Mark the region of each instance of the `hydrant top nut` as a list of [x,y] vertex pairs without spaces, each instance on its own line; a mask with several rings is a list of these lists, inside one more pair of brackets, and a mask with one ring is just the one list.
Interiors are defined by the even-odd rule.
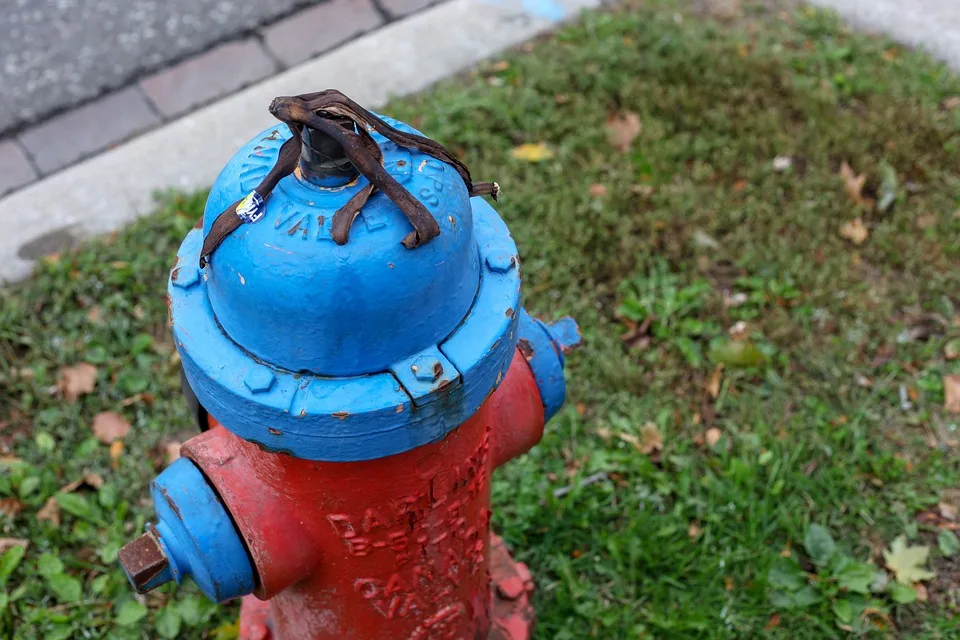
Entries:
[[411,367],[411,369],[417,379],[426,382],[435,382],[444,372],[442,364],[435,358],[428,356],[419,356]]

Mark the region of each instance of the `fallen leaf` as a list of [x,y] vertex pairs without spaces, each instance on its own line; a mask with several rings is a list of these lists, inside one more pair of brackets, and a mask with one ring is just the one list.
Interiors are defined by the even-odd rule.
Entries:
[[68,402],[76,402],[81,395],[91,393],[95,387],[97,375],[97,369],[89,363],[82,362],[75,365],[61,368],[59,372],[57,387],[64,400]]
[[528,143],[520,145],[514,148],[511,153],[512,157],[518,160],[535,163],[550,159],[555,156],[554,151],[545,143],[540,142],[536,143]]
[[101,443],[110,444],[125,437],[128,433],[131,427],[123,416],[115,412],[108,411],[97,414],[94,418],[92,429],[95,436]]
[[946,410],[951,413],[960,413],[960,375],[956,374],[943,376],[945,400],[944,406]]
[[916,593],[917,601],[924,602],[928,601],[928,592],[926,587],[920,582],[916,582],[913,586]]
[[606,123],[607,137],[610,144],[621,152],[625,152],[629,151],[634,140],[642,130],[642,126],[639,117],[633,112],[626,111],[612,114],[608,117]]
[[729,366],[742,367],[760,366],[766,362],[766,355],[750,342],[735,340],[731,340],[724,343],[718,343],[711,348],[708,355],[713,362]]
[[11,517],[16,517],[23,509],[23,504],[17,499],[12,497],[0,499],[0,515],[5,515]]
[[840,175],[844,182],[844,187],[850,199],[857,205],[868,209],[873,207],[873,201],[863,196],[862,192],[866,179],[866,174],[857,175],[845,160],[840,167]]
[[688,535],[691,540],[695,540],[700,537],[702,533],[702,529],[696,521],[691,521],[688,530]]
[[104,478],[99,474],[92,472],[86,472],[83,477],[84,482],[88,485],[96,489],[101,488],[105,483]]
[[119,466],[119,462],[124,450],[124,445],[122,440],[115,440],[110,446],[109,452],[112,465],[112,468],[117,469]]
[[916,218],[915,223],[918,229],[923,230],[929,229],[935,227],[938,221],[938,217],[935,213],[922,215]]
[[663,449],[663,438],[656,424],[652,422],[647,422],[641,429],[642,453],[649,454]]
[[22,547],[23,549],[27,549],[29,545],[29,541],[25,539],[13,538],[0,538],[0,556],[2,556],[5,552],[14,547]]
[[709,446],[712,447],[716,445],[722,437],[722,433],[720,429],[716,427],[711,427],[706,431],[705,436],[706,441]]
[[840,236],[858,246],[863,244],[869,238],[869,231],[863,222],[861,218],[856,218],[841,225],[839,232]]
[[772,630],[776,628],[780,625],[781,621],[781,617],[780,613],[775,613],[770,616],[768,621],[764,627],[764,630]]
[[69,483],[61,488],[60,491],[62,493],[70,493],[74,491],[78,488],[84,483],[84,479],[80,478]]
[[36,518],[39,521],[48,521],[56,527],[59,527],[61,522],[60,515],[60,508],[59,504],[54,497],[49,497],[41,509],[37,511]]
[[608,191],[606,186],[602,184],[594,184],[589,187],[589,192],[591,196],[597,198],[606,196]]
[[952,521],[957,521],[958,512],[957,507],[945,502],[938,503],[938,508],[941,516],[946,519]]
[[720,390],[724,366],[722,363],[715,366],[707,385],[707,392],[711,399],[715,399],[718,397]]
[[180,458],[180,449],[183,443],[176,441],[165,442],[163,446],[165,451],[167,464],[171,464]]
[[905,535],[901,535],[894,540],[889,551],[884,549],[883,554],[886,565],[895,574],[897,581],[904,585],[911,585],[915,582],[927,580],[934,578],[936,574],[924,568],[929,554],[929,546],[907,546],[907,540]]
[[733,578],[727,575],[724,580],[725,591],[733,591],[735,586]]
[[946,109],[951,109],[960,108],[960,96],[951,96],[953,97],[946,98],[943,102],[943,107]]

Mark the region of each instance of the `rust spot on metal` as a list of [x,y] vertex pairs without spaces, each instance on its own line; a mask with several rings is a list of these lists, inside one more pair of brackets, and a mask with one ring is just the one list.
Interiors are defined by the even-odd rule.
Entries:
[[304,408],[302,408],[299,414],[299,417],[305,417],[306,413],[306,409]]
[[176,282],[178,280],[180,271],[180,267],[179,266],[175,266],[173,270],[171,271],[171,275],[170,277],[172,282]]
[[338,411],[340,412],[335,412],[331,414],[334,418],[342,420],[346,418],[350,415],[349,412],[345,411]]
[[193,229],[202,229],[203,225],[203,217],[201,216],[197,221],[194,226]]
[[444,380],[439,383],[436,388],[437,392],[442,392],[453,384],[453,380]]
[[317,215],[317,220],[319,227],[323,227],[323,226],[325,222],[325,216],[323,215]]
[[172,327],[174,324],[172,308],[172,299],[168,293],[165,297],[166,306],[167,310],[167,316],[169,325]]
[[513,318],[515,312],[513,308],[508,308],[505,312],[505,316],[508,318]]
[[406,166],[406,161],[404,160],[399,160],[396,162],[396,166],[398,167],[402,167]]
[[161,487],[160,492],[164,499],[170,507],[178,519],[182,520],[182,516],[180,512],[178,507],[173,499],[169,496],[165,487]]
[[439,378],[443,373],[443,366],[439,361],[434,364],[433,369],[433,374],[435,378]]
[[402,413],[404,409],[404,405],[402,404],[401,404],[396,407],[396,413]]
[[268,432],[273,435],[282,435],[282,433],[280,430],[273,428],[268,428]]
[[124,568],[130,577],[131,581],[139,593],[144,593],[146,585],[165,569],[168,563],[157,538],[156,530],[152,525],[148,525],[148,532],[140,536],[126,545],[119,551],[118,558]]
[[531,344],[528,340],[522,338],[518,340],[518,348],[526,360],[530,361],[534,354],[534,350]]
[[[304,218],[301,218],[287,231],[287,235],[292,235],[296,233],[300,228],[301,223],[304,221]],[[303,227],[302,232],[305,238],[307,233],[307,229]]]
[[388,262],[388,267],[391,269],[395,268],[395,266],[392,262]]

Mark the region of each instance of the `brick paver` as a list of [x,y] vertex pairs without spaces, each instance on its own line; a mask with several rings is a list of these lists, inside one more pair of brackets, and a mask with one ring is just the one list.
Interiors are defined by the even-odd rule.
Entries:
[[140,84],[147,97],[164,117],[178,116],[198,106],[234,92],[276,72],[277,65],[264,49],[256,37],[243,40],[224,44],[204,53],[143,79]]
[[262,32],[265,44],[277,59],[287,66],[295,65],[351,39],[364,32],[374,29],[382,23],[383,19],[370,0],[332,0],[297,13],[266,28]]
[[436,0],[380,0],[380,4],[387,13],[393,18],[399,18],[420,10],[438,1]]
[[71,164],[84,157],[104,149],[160,122],[158,115],[153,111],[137,88],[126,88],[66,113],[25,131],[19,137],[19,141],[28,151],[42,174],[46,174]]
[[37,176],[35,171],[21,149],[11,140],[0,141],[0,196],[35,180]]

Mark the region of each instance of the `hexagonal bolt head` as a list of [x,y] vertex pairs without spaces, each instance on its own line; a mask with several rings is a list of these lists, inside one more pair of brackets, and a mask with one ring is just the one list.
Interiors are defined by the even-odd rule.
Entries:
[[119,550],[118,558],[132,584],[139,593],[145,593],[154,587],[147,586],[168,566],[168,560],[154,532],[148,531],[126,545]]
[[199,270],[195,265],[179,264],[171,271],[171,281],[175,287],[187,289],[191,287],[198,282],[200,277]]
[[516,255],[506,254],[492,254],[487,256],[486,261],[487,267],[492,271],[499,273],[507,273],[515,267],[517,260]]
[[443,365],[436,358],[429,356],[420,356],[414,362],[411,368],[417,380],[425,382],[435,382],[443,373]]
[[256,394],[269,391],[272,387],[276,379],[275,374],[269,368],[262,366],[257,366],[248,370],[244,377],[244,384],[252,393]]

